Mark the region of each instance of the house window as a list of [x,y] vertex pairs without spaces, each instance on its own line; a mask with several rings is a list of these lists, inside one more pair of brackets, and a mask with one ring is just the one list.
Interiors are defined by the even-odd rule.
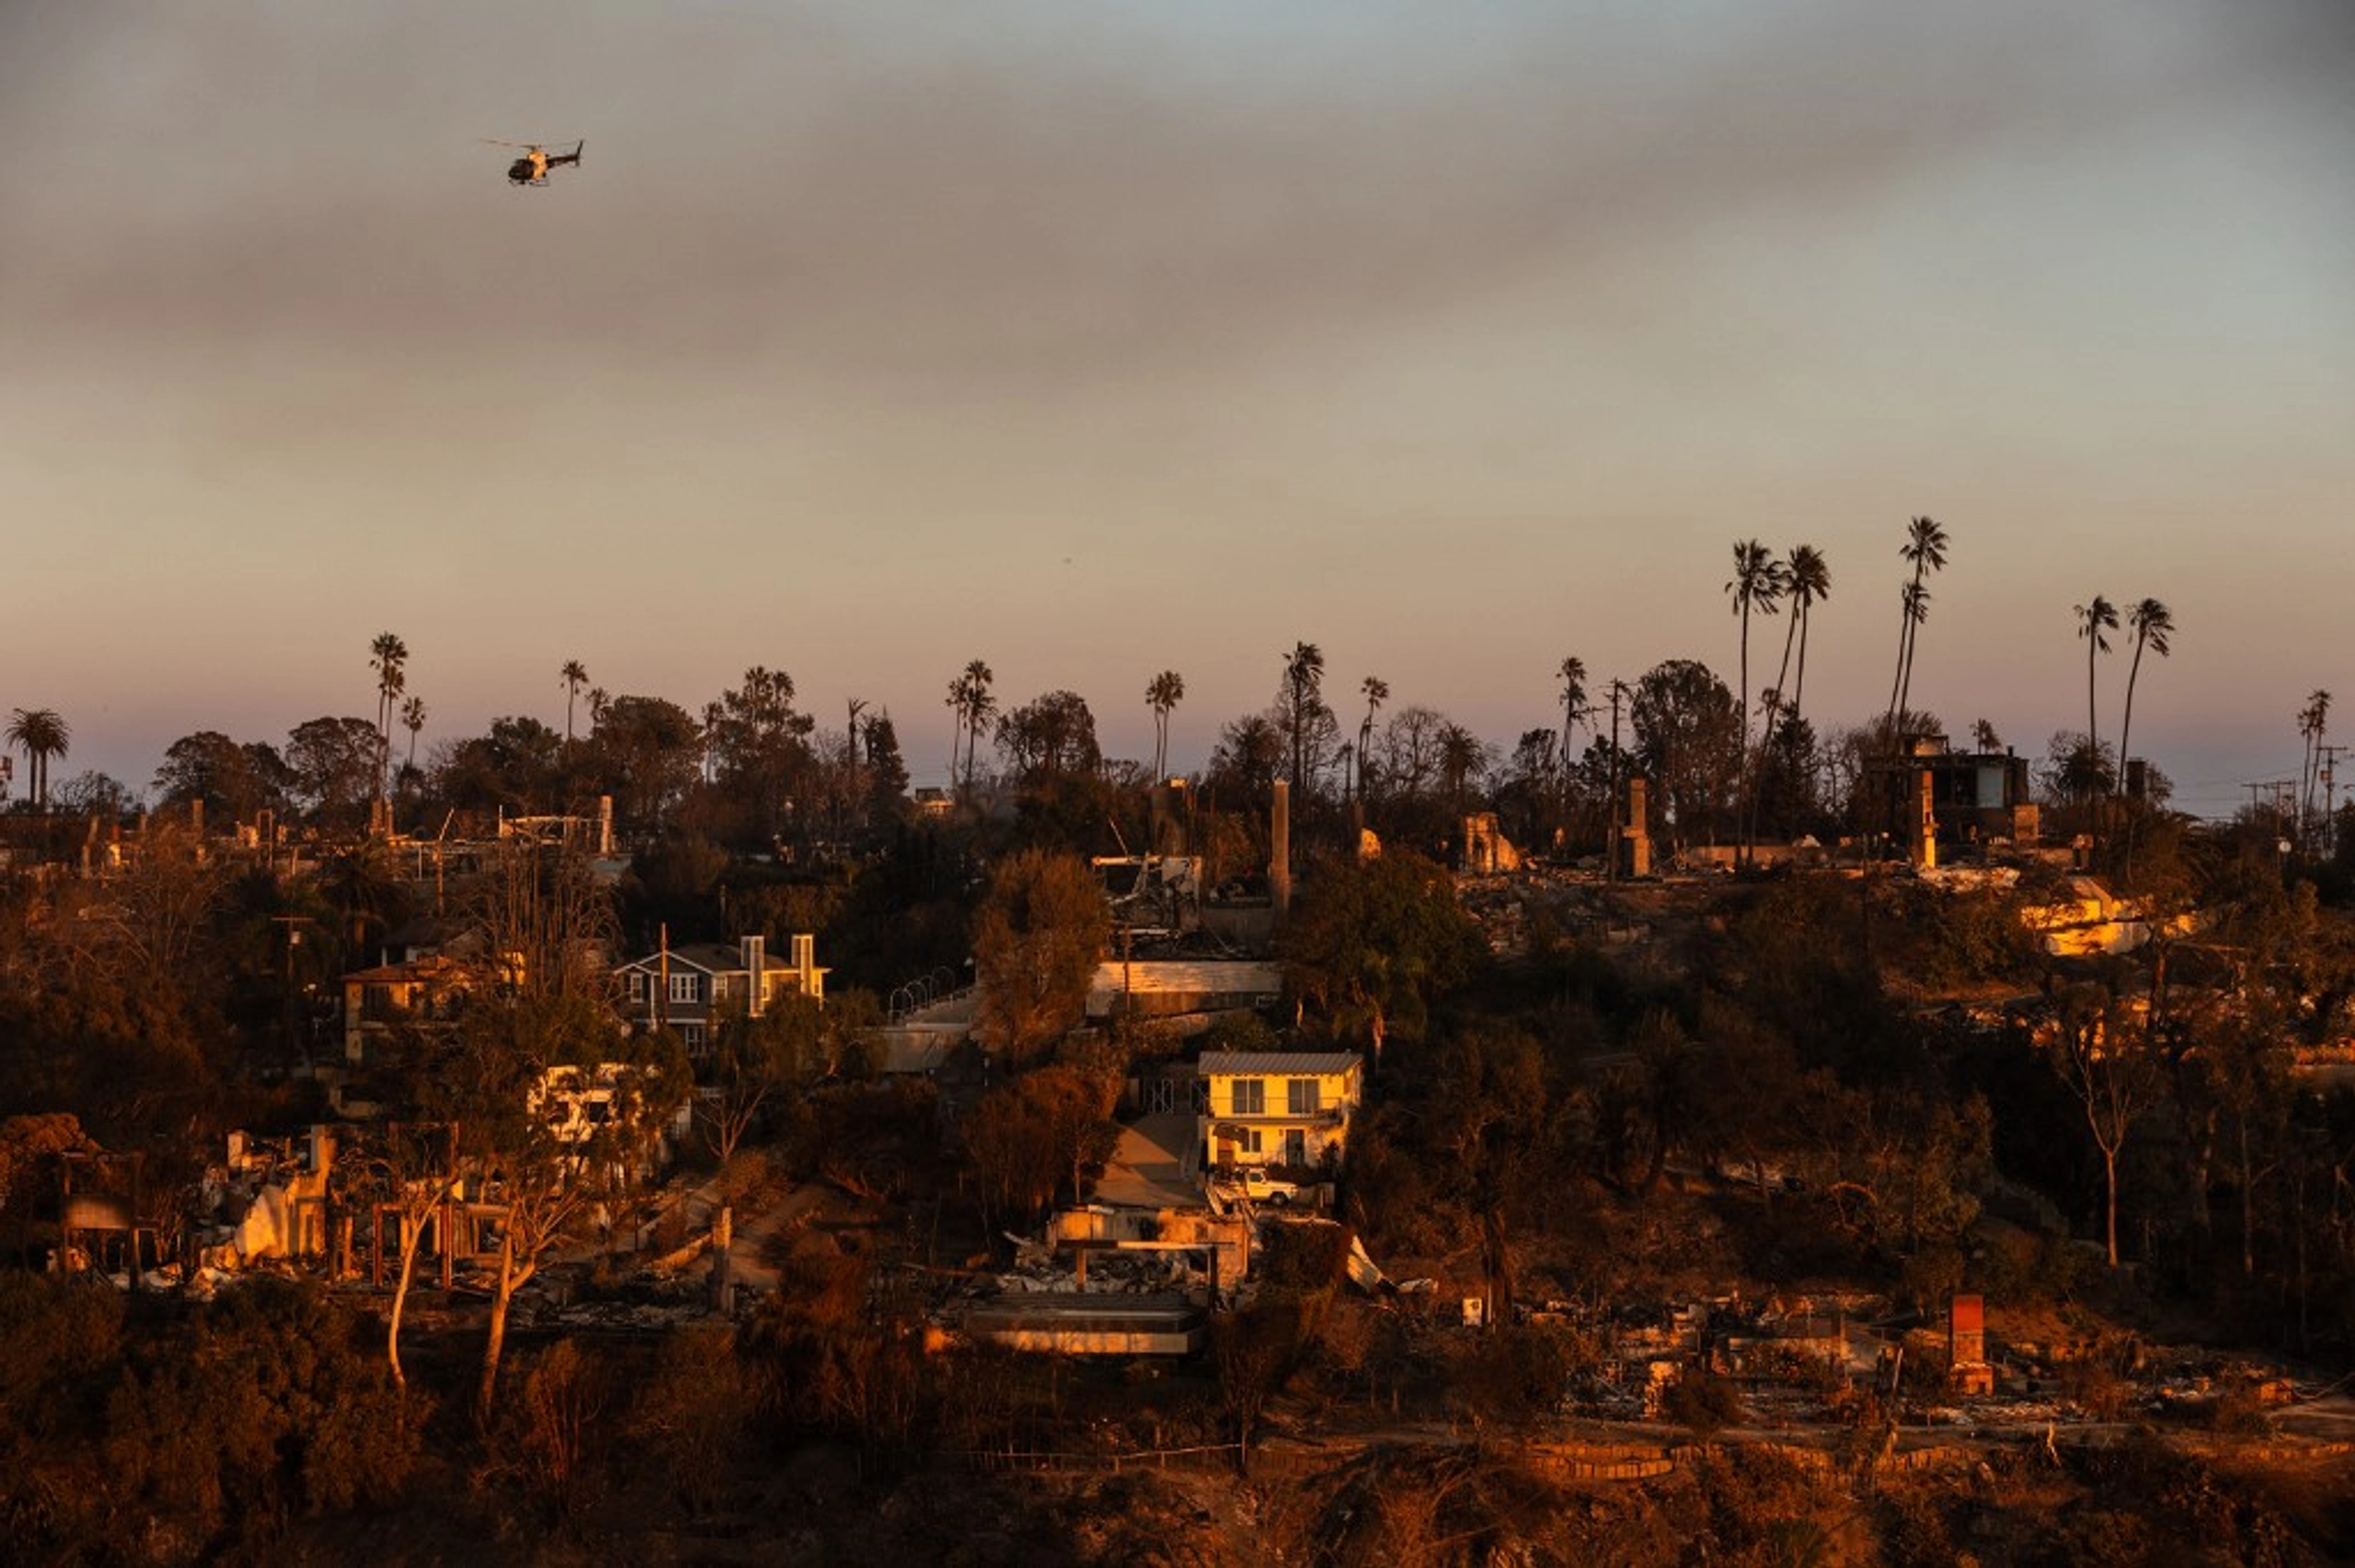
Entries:
[[1294,1116],[1317,1115],[1321,1112],[1321,1081],[1313,1078],[1288,1080],[1288,1112]]
[[1258,1154],[1263,1152],[1261,1130],[1255,1128],[1240,1129],[1240,1150],[1244,1152]]
[[669,983],[669,1000],[673,1002],[692,1003],[699,1000],[699,976],[690,973],[672,975]]
[[684,1024],[678,1028],[684,1047],[691,1053],[700,1054],[706,1044],[706,1031],[704,1025],[697,1024]]
[[1265,1114],[1265,1081],[1258,1079],[1239,1079],[1235,1082],[1232,1092],[1233,1103],[1233,1114],[1239,1116],[1256,1116]]
[[636,1003],[644,1002],[647,991],[646,976],[642,971],[632,971],[628,977],[628,996],[631,1002]]

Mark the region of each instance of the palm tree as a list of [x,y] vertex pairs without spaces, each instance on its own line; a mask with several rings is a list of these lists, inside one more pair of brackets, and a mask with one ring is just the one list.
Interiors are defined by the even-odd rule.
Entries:
[[[975,767],[978,736],[990,715],[996,711],[996,701],[989,689],[994,678],[990,667],[981,658],[971,659],[959,677],[950,682],[947,702],[957,716],[959,730],[965,738],[964,787],[970,794]],[[951,774],[955,773],[957,761],[955,734],[952,738]]]
[[1913,574],[1901,597],[1901,646],[1897,674],[1886,725],[1893,746],[1900,717],[1906,712],[1910,700],[1910,682],[1918,626],[1926,620],[1926,607],[1930,598],[1924,580],[1927,575],[1943,569],[1950,543],[1945,530],[1931,518],[1923,516],[1911,519],[1906,544],[1901,547],[1901,556],[1913,566]]
[[584,664],[577,659],[569,659],[560,668],[560,681],[567,692],[567,726],[565,737],[569,743],[574,737],[574,721],[575,701],[580,692],[588,685],[589,676]]
[[410,737],[406,767],[409,771],[414,771],[414,756],[418,738],[428,717],[428,708],[419,697],[411,696],[403,704],[399,719]]
[[2119,628],[2120,620],[2116,607],[2103,596],[2097,594],[2087,603],[2074,607],[2079,624],[2078,635],[2088,642],[2088,719],[2087,740],[2097,758],[2099,752],[2095,699],[2096,684],[2096,659],[2099,653],[2110,650],[2105,633]]
[[1787,570],[1763,544],[1754,539],[1733,545],[1734,576],[1723,588],[1731,600],[1731,611],[1740,621],[1740,674],[1744,746],[1749,738],[1748,634],[1752,612],[1767,615],[1775,614],[1787,584]]
[[67,722],[53,709],[15,709],[6,734],[6,740],[25,752],[28,760],[28,800],[37,808],[45,809],[49,803],[49,762],[52,758],[68,754],[71,734]]
[[405,663],[409,653],[401,638],[391,632],[380,633],[371,644],[371,664],[377,670],[379,752],[377,770],[376,797],[380,802],[384,797],[389,768],[389,735],[395,714],[395,701],[405,689]]
[[706,782],[717,782],[719,772],[721,749],[728,715],[725,704],[716,699],[706,703],[702,710],[701,733],[704,774]]
[[1926,619],[1933,594],[1925,584],[1909,581],[1901,593],[1901,617],[1907,638],[1907,645],[1902,655],[1903,663],[1899,700],[1887,725],[1893,746],[1899,726],[1911,722],[1910,695],[1910,680],[1912,662],[1911,640]]
[[[1786,643],[1775,682],[1762,694],[1763,717],[1759,748],[1762,758],[1776,744],[1777,727],[1784,710],[1783,698],[1790,673],[1795,644],[1798,651],[1799,681],[1803,686],[1807,622],[1810,607],[1817,600],[1829,597],[1828,564],[1821,552],[1811,545],[1794,546],[1782,567],[1783,590],[1792,602],[1792,616],[1786,627]],[[1753,791],[1749,818],[1752,835],[1755,835],[1759,803]],[[1795,718],[1798,713],[1798,692],[1793,689],[1788,711]]]
[[1571,764],[1573,730],[1577,720],[1591,714],[1586,685],[1587,671],[1582,659],[1571,655],[1561,661],[1557,672],[1561,683],[1560,698],[1564,713],[1560,762],[1566,778]]
[[1786,564],[1786,592],[1793,605],[1793,618],[1786,635],[1784,672],[1778,674],[1776,685],[1779,693],[1790,663],[1792,638],[1796,636],[1798,655],[1797,683],[1791,689],[1789,710],[1795,717],[1801,712],[1808,626],[1812,604],[1829,597],[1830,586],[1827,558],[1812,545],[1802,544],[1792,548]]
[[1748,635],[1752,613],[1775,614],[1788,581],[1786,570],[1758,540],[1752,539],[1733,545],[1734,576],[1724,587],[1732,599],[1732,609],[1740,620],[1741,744],[1739,760],[1743,793],[1748,794],[1751,772]]
[[2131,608],[2126,618],[2134,634],[2134,646],[2123,711],[2118,760],[2121,772],[2128,766],[2132,705],[2140,662],[2146,647],[2164,658],[2170,654],[2170,639],[2175,627],[2169,608],[2154,598],[2145,598]]
[[1326,664],[1319,646],[1301,640],[1285,658],[1284,684],[1287,696],[1286,715],[1292,752],[1291,781],[1293,794],[1304,800],[1307,757],[1311,730],[1310,707],[1317,702]]
[[1370,761],[1374,721],[1379,709],[1390,695],[1390,689],[1384,679],[1369,675],[1362,680],[1361,690],[1367,702],[1366,713],[1361,726],[1355,756],[1354,796],[1361,806],[1366,793],[1366,774]]
[[1184,681],[1180,673],[1173,670],[1166,670],[1152,679],[1144,693],[1155,720],[1155,779],[1157,785],[1166,783],[1169,716],[1185,694]]
[[1467,785],[1485,771],[1487,760],[1486,749],[1474,733],[1459,724],[1451,723],[1445,726],[1439,738],[1442,784],[1449,795],[1453,813],[1460,821],[1465,812]]

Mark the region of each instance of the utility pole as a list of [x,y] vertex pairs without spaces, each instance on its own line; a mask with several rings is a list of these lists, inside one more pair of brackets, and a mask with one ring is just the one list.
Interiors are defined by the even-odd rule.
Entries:
[[2335,744],[2318,744],[2325,796],[2325,808],[2323,819],[2323,839],[2328,853],[2336,854],[2335,759],[2338,751],[2355,749],[2355,747]]
[[295,951],[302,942],[302,927],[311,923],[310,917],[302,915],[275,915],[270,917],[271,923],[283,926],[285,936],[282,983],[282,1027],[287,1045],[301,1052],[306,1070],[312,1067],[307,1037],[297,1032],[294,977]]
[[2246,782],[2244,786],[2251,792],[2249,820],[2251,827],[2258,827],[2264,804],[2259,792],[2269,792],[2273,819],[2272,831],[2280,857],[2285,859],[2292,841],[2291,819],[2297,807],[2300,781],[2289,780]]

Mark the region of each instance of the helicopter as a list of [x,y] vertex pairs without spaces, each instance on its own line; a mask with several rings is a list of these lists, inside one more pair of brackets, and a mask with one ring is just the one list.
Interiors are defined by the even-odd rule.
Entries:
[[580,166],[585,140],[578,141],[572,153],[549,155],[542,144],[515,143],[485,138],[486,143],[523,149],[523,155],[513,161],[506,172],[511,184],[521,186],[543,186],[546,184],[548,172],[555,167],[566,165]]

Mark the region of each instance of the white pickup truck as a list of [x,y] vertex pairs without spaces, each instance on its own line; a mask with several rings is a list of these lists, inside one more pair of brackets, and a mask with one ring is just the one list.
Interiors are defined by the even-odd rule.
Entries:
[[1232,1177],[1218,1184],[1223,1196],[1246,1198],[1256,1204],[1284,1207],[1302,1199],[1305,1194],[1298,1183],[1271,1175],[1261,1167],[1245,1167],[1234,1173]]

